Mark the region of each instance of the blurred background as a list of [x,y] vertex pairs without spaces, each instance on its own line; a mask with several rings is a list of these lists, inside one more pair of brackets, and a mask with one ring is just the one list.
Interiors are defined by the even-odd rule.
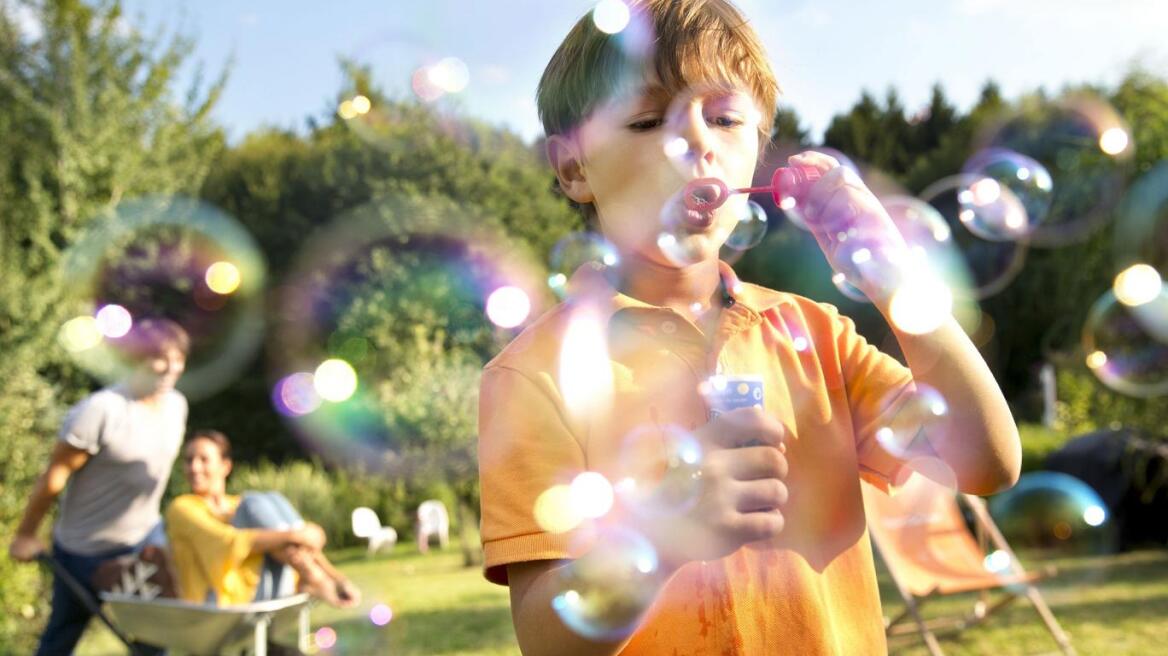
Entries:
[[[558,299],[564,275],[607,251],[583,235],[583,222],[554,191],[533,101],[545,62],[576,20],[587,14],[614,34],[624,29],[620,2],[150,2],[0,1],[0,510],[0,534],[7,542],[67,407],[117,375],[104,345],[141,316],[169,315],[192,332],[192,357],[180,388],[192,399],[189,426],[219,428],[236,444],[235,489],[279,489],[324,527],[351,577],[373,590],[364,606],[386,603],[392,619],[324,613],[316,649],[338,653],[515,653],[505,591],[481,580],[475,452],[478,373],[484,363]],[[783,91],[759,182],[799,149],[822,148],[856,169],[953,287],[955,313],[993,370],[1021,426],[1026,473],[1059,471],[1078,478],[1040,477],[990,508],[1024,560],[1062,566],[1047,596],[1083,653],[1152,653],[1156,619],[1168,612],[1168,531],[1168,292],[1162,285],[1168,261],[1168,4],[1152,0],[803,2],[738,2],[765,42]],[[759,198],[765,225],[741,249],[726,252],[742,279],[836,304],[873,344],[897,353],[885,320],[827,265],[796,213]],[[0,559],[0,653],[28,653],[47,612],[46,582],[39,571]],[[449,552],[425,556],[409,545],[418,504],[433,497],[448,505],[456,538]],[[405,539],[382,561],[365,561],[348,517],[359,506],[371,507]],[[956,653],[1008,653],[1045,637],[1012,615],[998,628],[954,646]],[[96,632],[83,653],[117,653],[115,644]]]

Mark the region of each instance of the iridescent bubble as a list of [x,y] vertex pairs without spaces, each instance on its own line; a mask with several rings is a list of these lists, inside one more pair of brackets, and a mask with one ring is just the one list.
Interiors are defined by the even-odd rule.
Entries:
[[942,281],[954,305],[953,314],[960,316],[977,315],[980,311],[973,299],[972,276],[961,252],[955,242],[952,229],[941,214],[931,205],[919,199],[908,196],[893,195],[880,198],[882,204],[905,241],[914,261],[927,271],[921,274],[931,280]]
[[965,163],[962,173],[970,177],[970,185],[957,195],[962,207],[961,217],[966,228],[980,237],[991,240],[1014,240],[1027,237],[1042,226],[1050,210],[1053,197],[1053,184],[1050,174],[1043,165],[1031,158],[1005,148],[990,148],[976,154]]
[[1148,303],[1158,297],[1163,287],[1163,281],[1158,271],[1150,265],[1144,264],[1135,264],[1117,274],[1113,286],[1113,292],[1121,304],[1134,307]]
[[1016,114],[990,127],[978,140],[979,148],[1004,149],[1020,155],[1048,170],[1052,183],[1052,194],[1042,221],[1028,220],[1027,242],[1039,246],[1057,246],[1082,240],[1109,219],[1122,194],[1127,165],[1132,155],[1128,129],[1114,109],[1099,97],[1079,93],[1048,103],[1026,105]]
[[942,428],[948,417],[949,409],[947,401],[937,390],[919,381],[909,388],[896,391],[881,401],[882,415],[886,419],[876,428],[875,436],[879,444],[888,452],[898,457],[905,458],[924,452],[917,440],[926,440],[930,433],[935,434]]
[[1168,290],[1161,288],[1155,298],[1138,305],[1121,304],[1113,291],[1108,291],[1092,306],[1082,332],[1082,345],[1088,368],[1107,386],[1123,394],[1140,397],[1152,397],[1168,393]]
[[[1060,472],[1031,472],[1022,475],[1015,487],[990,498],[989,503],[990,512],[1007,541],[1016,549],[1038,549],[1067,554],[1096,554],[1111,551],[1115,545],[1115,537],[1108,508],[1094,489],[1075,477]],[[1009,563],[1003,557],[997,557],[1000,565]]]
[[[944,259],[951,263],[944,266],[951,271],[956,270],[961,277],[967,277],[968,282],[958,288],[962,297],[969,295],[976,299],[987,298],[999,292],[1012,282],[1021,270],[1027,251],[1026,240],[994,241],[983,239],[967,229],[967,223],[977,220],[961,200],[963,194],[969,193],[970,187],[979,180],[966,174],[942,179],[927,187],[920,195],[920,199],[930,206],[948,227],[952,249]],[[1010,189],[999,187],[999,198],[991,204],[1014,203]],[[957,264],[953,252],[960,253],[962,264]]]
[[537,497],[533,510],[533,516],[537,524],[545,531],[552,533],[563,533],[573,530],[585,520],[585,516],[581,513],[579,504],[574,503],[572,491],[569,485],[558,484],[548,488]]
[[275,386],[273,392],[273,406],[282,414],[286,416],[301,416],[311,413],[320,407],[322,400],[316,390],[312,373],[298,372],[282,378]]
[[932,332],[941,326],[952,316],[953,304],[953,293],[945,283],[929,274],[927,269],[921,269],[921,275],[908,275],[892,294],[889,303],[889,313],[891,322],[898,328],[906,333],[918,335]]
[[318,366],[313,375],[313,383],[314,387],[321,398],[335,403],[339,403],[347,400],[356,392],[358,385],[358,378],[356,372],[350,364],[343,360],[334,358],[325,361]]
[[98,330],[105,338],[119,338],[128,334],[133,324],[133,320],[129,311],[121,305],[113,304],[108,304],[99,309],[95,317]]
[[208,288],[215,293],[222,295],[231,294],[239,288],[242,281],[239,269],[232,262],[218,261],[209,266],[204,277]]
[[726,241],[725,246],[736,251],[743,251],[748,250],[758,245],[766,235],[768,218],[764,209],[757,203],[747,199],[743,196],[738,196],[744,201],[737,201],[733,199],[727,203],[734,210],[737,222]]
[[586,518],[594,519],[604,516],[612,508],[614,496],[613,488],[608,479],[598,472],[583,472],[575,477],[569,487],[571,502],[577,510],[578,514]]
[[568,284],[572,276],[580,267],[587,265],[601,273],[615,285],[617,271],[620,264],[620,258],[616,248],[601,235],[591,232],[571,233],[558,241],[552,250],[549,263],[548,287],[560,298],[566,297],[569,291]]
[[1125,268],[1137,263],[1145,264],[1157,270],[1162,277],[1168,274],[1168,160],[1159,163],[1133,183],[1128,190],[1120,207],[1116,221],[1113,245],[1118,267]]
[[315,645],[321,649],[330,649],[336,645],[337,641],[337,634],[335,630],[330,627],[325,626],[320,628],[313,634]]
[[[96,218],[63,257],[62,273],[71,295],[65,300],[72,316],[94,315],[97,331],[111,337],[128,330],[133,322],[151,318],[169,318],[183,327],[191,337],[190,355],[178,388],[192,400],[204,399],[231,384],[250,364],[263,336],[265,263],[256,244],[246,230],[219,209],[190,198],[152,196],[125,201]],[[108,342],[91,343],[77,330],[82,324],[72,324],[67,347],[84,370],[109,383],[126,376],[127,366]],[[210,283],[224,282],[219,273],[208,278],[208,271],[222,271],[228,263],[234,270],[234,286],[228,295],[215,290]]]
[[612,640],[627,636],[636,628],[637,621],[655,598],[659,564],[656,551],[646,538],[628,529],[609,528],[599,534],[587,555],[560,569],[556,585],[558,591],[552,601],[553,609],[566,626],[579,635],[593,640]]
[[597,29],[607,34],[617,34],[628,26],[630,19],[630,11],[628,6],[620,0],[600,0],[592,11],[592,16]]
[[684,512],[695,503],[701,491],[702,448],[696,438],[683,428],[671,425],[658,426],[642,426],[634,429],[623,439],[618,455],[618,464],[612,479],[617,495],[635,512],[646,515],[673,515]]
[[371,608],[369,613],[370,621],[375,625],[381,627],[385,626],[390,623],[393,617],[393,613],[391,609],[388,605],[382,603],[378,603]]
[[527,295],[522,289],[512,286],[504,286],[495,290],[488,296],[486,304],[486,313],[489,319],[496,325],[502,328],[514,328],[524,323],[531,313],[531,302]]
[[846,274],[839,272],[833,272],[831,276],[831,281],[838,291],[846,297],[857,302],[870,302],[866,294],[848,280]]
[[[447,199],[391,197],[352,210],[316,233],[294,260],[273,304],[269,371],[273,382],[273,404],[305,448],[335,464],[358,464],[370,473],[408,477],[424,466],[422,449],[412,449],[424,431],[451,430],[473,432],[474,405],[485,354],[499,351],[510,337],[487,318],[490,294],[508,286],[528,297],[531,311],[541,311],[551,300],[543,285],[544,274],[521,246],[508,240],[500,225],[489,216],[475,214]],[[453,437],[438,461],[449,467],[467,456]]]
[[87,350],[100,344],[103,339],[103,335],[97,324],[97,320],[91,316],[73,317],[64,323],[58,334],[58,341],[66,350],[72,353]]

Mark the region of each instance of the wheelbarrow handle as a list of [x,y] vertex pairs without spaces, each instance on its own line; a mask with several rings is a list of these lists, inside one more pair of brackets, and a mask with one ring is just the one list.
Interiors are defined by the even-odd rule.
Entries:
[[136,656],[140,652],[131,639],[118,629],[101,609],[100,601],[80,582],[54,557],[48,551],[43,551],[35,556],[35,560],[49,567],[55,576],[64,582],[77,599],[83,604],[90,613],[98,617],[125,646],[129,649],[132,656]]

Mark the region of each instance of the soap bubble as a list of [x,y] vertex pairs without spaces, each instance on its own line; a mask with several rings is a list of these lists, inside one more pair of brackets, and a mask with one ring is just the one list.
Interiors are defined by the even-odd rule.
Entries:
[[1109,552],[1115,548],[1113,525],[1110,521],[1110,512],[1096,491],[1079,479],[1063,473],[1039,471],[1023,474],[1014,487],[989,499],[989,510],[1006,540],[1016,549],[1040,549],[1062,554],[1089,555]]
[[1161,288],[1155,297],[1139,305],[1126,305],[1119,302],[1114,291],[1105,292],[1091,308],[1082,332],[1082,344],[1088,368],[1108,387],[1124,394],[1139,397],[1152,397],[1168,393],[1168,289]]
[[[73,311],[59,334],[60,341],[79,365],[108,384],[126,376],[128,365],[118,358],[110,341],[126,333],[136,321],[151,318],[169,318],[184,328],[191,338],[190,356],[177,388],[193,400],[205,399],[231,384],[251,362],[263,336],[263,296],[267,266],[251,235],[229,215],[205,202],[177,196],[150,196],[124,201],[97,218],[63,255],[62,276],[69,290],[64,303]],[[227,266],[232,274],[230,290],[213,288],[208,282],[223,283]]]
[[701,477],[702,449],[696,438],[684,429],[673,425],[657,426],[646,426],[634,428],[623,440],[618,455],[618,466],[612,477],[613,486],[617,494],[635,512],[646,515],[674,515],[684,512],[693,506],[701,491]]
[[595,640],[612,640],[627,636],[634,630],[640,617],[656,597],[659,563],[656,551],[646,538],[629,529],[607,528],[599,533],[587,555],[558,570],[557,592],[552,601],[553,609],[566,626],[581,636]]

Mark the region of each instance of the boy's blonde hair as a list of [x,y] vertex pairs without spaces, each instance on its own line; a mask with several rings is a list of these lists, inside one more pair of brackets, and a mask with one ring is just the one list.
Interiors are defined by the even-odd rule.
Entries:
[[[539,116],[547,136],[569,133],[585,120],[594,109],[626,88],[631,78],[639,86],[647,70],[653,70],[664,90],[673,96],[700,83],[725,81],[745,86],[752,91],[761,111],[760,146],[769,141],[779,88],[758,36],[739,10],[727,0],[628,0],[631,22],[621,33],[608,34],[598,29],[590,13],[582,17],[565,38],[545,68],[536,94]],[[594,217],[590,204],[580,207],[589,221]]]

